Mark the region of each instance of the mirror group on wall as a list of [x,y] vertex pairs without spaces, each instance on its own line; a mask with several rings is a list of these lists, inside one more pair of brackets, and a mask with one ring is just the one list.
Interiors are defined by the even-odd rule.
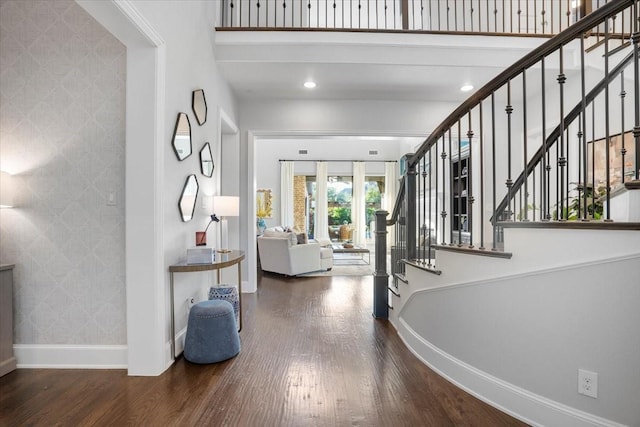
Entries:
[[[191,125],[188,113],[180,112],[177,117],[172,138],[172,146],[178,160],[182,161],[188,158],[192,154],[193,148],[193,142]],[[183,222],[188,222],[193,218],[199,189],[199,184],[195,174],[189,174],[186,179],[182,191],[180,195],[178,204],[180,216]],[[192,110],[197,123],[201,126],[207,121],[207,104],[203,88],[192,91]],[[214,166],[214,161],[209,141],[205,142],[200,150],[199,154],[200,170],[202,175],[210,179],[213,176]]]

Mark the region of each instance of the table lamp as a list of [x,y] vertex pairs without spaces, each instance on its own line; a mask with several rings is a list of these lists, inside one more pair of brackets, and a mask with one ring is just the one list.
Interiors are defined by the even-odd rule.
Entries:
[[224,253],[232,252],[228,247],[228,229],[225,237],[224,229],[228,224],[226,218],[229,217],[235,217],[239,216],[239,197],[235,196],[213,196],[213,207],[215,214],[220,218],[221,230],[221,235],[220,248],[217,252]]

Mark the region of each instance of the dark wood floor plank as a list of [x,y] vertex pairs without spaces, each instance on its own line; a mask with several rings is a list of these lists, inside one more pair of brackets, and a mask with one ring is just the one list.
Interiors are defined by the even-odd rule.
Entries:
[[244,323],[241,335],[242,349],[237,357],[221,363],[209,365],[194,365],[181,358],[166,372],[158,377],[128,377],[125,371],[39,370],[17,370],[0,379],[0,426],[39,425],[87,426],[132,425],[188,426],[195,425],[228,426],[518,426],[525,425],[474,398],[437,375],[408,351],[390,323],[372,318],[372,277],[338,277],[284,278],[266,273],[260,280],[257,293],[243,296]]

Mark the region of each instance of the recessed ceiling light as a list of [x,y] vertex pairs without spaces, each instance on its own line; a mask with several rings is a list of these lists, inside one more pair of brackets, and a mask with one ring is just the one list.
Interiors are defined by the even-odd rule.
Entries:
[[304,83],[304,87],[310,89],[312,89],[316,87],[316,83],[313,81],[307,81]]
[[462,86],[461,85],[460,89],[462,92],[466,92],[471,91],[474,87],[474,86],[470,84],[466,84]]

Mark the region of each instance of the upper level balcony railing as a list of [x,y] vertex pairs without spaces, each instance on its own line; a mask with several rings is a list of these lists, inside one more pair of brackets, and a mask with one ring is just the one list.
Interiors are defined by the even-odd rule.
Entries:
[[233,29],[252,30],[279,29],[296,29],[355,31],[399,31],[477,33],[496,33],[514,35],[554,35],[567,28],[582,17],[612,0],[221,0],[217,28],[225,30]]

